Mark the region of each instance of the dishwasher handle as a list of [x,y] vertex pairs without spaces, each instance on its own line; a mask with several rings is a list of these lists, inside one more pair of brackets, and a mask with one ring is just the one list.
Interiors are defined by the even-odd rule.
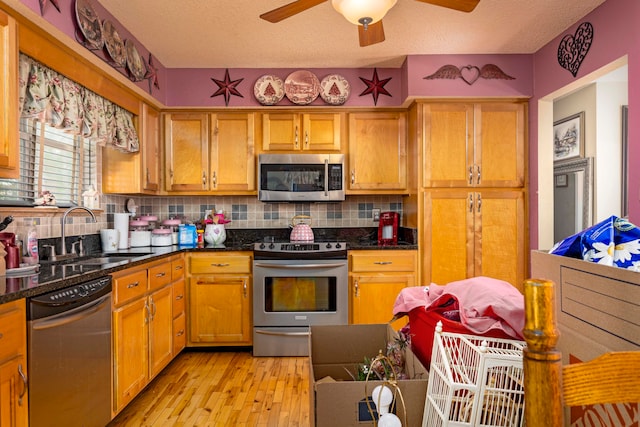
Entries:
[[75,322],[90,316],[108,306],[109,309],[111,305],[111,294],[109,293],[96,300],[69,311],[58,314],[47,318],[38,319],[32,321],[32,330],[42,330],[49,329]]

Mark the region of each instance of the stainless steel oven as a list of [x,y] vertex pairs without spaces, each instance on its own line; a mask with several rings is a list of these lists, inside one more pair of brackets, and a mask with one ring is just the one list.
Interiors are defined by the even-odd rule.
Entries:
[[310,325],[329,324],[348,324],[348,267],[345,243],[335,242],[323,242],[321,243],[266,243],[256,244],[254,251],[253,280],[253,352],[254,356],[308,356],[308,337]]

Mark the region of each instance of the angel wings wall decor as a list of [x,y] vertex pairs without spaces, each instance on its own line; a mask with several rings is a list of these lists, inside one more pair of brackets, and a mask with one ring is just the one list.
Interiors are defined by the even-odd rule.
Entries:
[[459,67],[452,65],[445,65],[441,67],[434,73],[428,76],[424,77],[424,79],[455,79],[459,78],[469,85],[471,85],[480,78],[489,79],[495,79],[514,80],[515,78],[505,73],[497,66],[493,64],[487,64],[479,68],[478,66],[470,65]]

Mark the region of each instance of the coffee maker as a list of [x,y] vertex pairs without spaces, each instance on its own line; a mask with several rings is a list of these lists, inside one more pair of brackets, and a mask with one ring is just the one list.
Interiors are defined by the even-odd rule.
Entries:
[[397,238],[399,218],[399,214],[396,212],[381,212],[380,217],[378,235],[378,246],[386,246],[397,245]]

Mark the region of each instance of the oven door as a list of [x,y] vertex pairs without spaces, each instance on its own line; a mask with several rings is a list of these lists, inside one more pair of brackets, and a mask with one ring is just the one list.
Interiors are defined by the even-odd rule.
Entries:
[[348,324],[348,265],[346,260],[254,260],[254,301],[253,322],[256,327],[291,327],[324,324]]

